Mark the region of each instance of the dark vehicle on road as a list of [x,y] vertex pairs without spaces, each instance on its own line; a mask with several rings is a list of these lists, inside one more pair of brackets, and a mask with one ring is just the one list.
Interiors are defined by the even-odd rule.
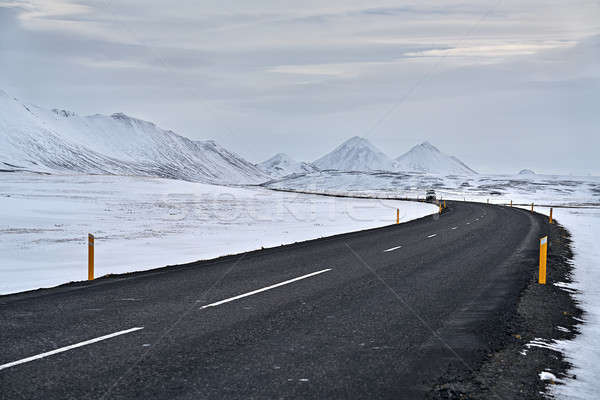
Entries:
[[426,192],[426,201],[431,202],[436,201],[436,194],[434,190],[431,189]]

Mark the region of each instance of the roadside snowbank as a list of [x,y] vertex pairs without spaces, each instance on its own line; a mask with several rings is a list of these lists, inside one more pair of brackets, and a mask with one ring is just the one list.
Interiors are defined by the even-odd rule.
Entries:
[[396,208],[400,209],[401,222],[435,213],[437,209],[429,204],[393,201],[347,199],[271,191],[261,188],[228,187],[154,178],[111,176],[47,176],[22,173],[0,173],[0,294],[52,286],[70,281],[84,280],[87,276],[87,251],[86,240],[88,232],[96,235],[96,276],[112,273],[120,273],[194,261],[353,231],[384,226],[395,222]]
[[600,208],[594,209],[561,209],[557,220],[571,232],[573,241],[574,259],[574,284],[569,286],[578,290],[575,296],[584,310],[584,323],[578,326],[581,332],[574,340],[561,342],[559,344],[566,357],[574,366],[570,373],[576,376],[576,379],[567,379],[563,381],[564,385],[555,386],[554,395],[560,399],[593,399],[598,398],[597,382],[600,375],[600,279],[600,246],[597,241],[600,236]]

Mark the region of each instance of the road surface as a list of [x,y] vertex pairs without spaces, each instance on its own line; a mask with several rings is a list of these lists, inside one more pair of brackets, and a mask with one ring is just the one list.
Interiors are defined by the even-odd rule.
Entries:
[[520,209],[482,204],[449,202],[446,213],[406,223],[185,265],[0,297],[0,399],[183,399],[224,398],[423,398],[448,370],[468,372],[477,366],[501,332],[502,313],[513,312],[521,290],[537,269],[523,262],[525,253],[530,257],[547,226],[541,217]]

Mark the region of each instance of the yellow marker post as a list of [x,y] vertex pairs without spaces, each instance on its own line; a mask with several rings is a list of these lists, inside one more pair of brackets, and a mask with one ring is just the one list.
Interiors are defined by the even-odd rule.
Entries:
[[442,205],[443,204],[439,203],[439,214],[443,213],[442,212]]
[[539,284],[546,284],[546,278],[547,256],[547,245],[548,237],[546,236],[540,239],[540,245],[539,268]]
[[88,280],[93,280],[94,278],[94,237],[91,233],[88,236]]
[[554,223],[553,222],[553,208],[550,208],[549,221],[550,224]]
[[397,209],[396,222],[396,224],[399,224],[399,209]]
[[446,208],[446,201],[444,200],[443,204],[443,208]]

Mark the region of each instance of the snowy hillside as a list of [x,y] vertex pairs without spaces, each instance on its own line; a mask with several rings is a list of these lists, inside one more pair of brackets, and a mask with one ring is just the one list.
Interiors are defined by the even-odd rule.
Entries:
[[81,116],[66,110],[47,110],[40,107],[24,105],[0,90],[0,169],[11,170],[24,170],[40,172],[66,172],[153,176],[216,183],[261,183],[269,178],[252,164],[210,141],[193,141],[170,131],[166,131],[151,123],[122,114]]
[[315,166],[309,163],[296,161],[286,154],[282,153],[279,153],[271,158],[261,163],[257,164],[258,168],[265,173],[273,177],[278,178],[293,174],[301,174],[315,172],[319,171]]
[[465,175],[476,174],[476,172],[470,168],[457,158],[452,156],[449,156],[441,152],[434,146],[427,142],[421,144],[416,146],[395,160],[395,168],[397,171],[412,172],[420,172],[451,175]]
[[367,139],[355,136],[343,143],[331,152],[312,163],[318,168],[322,170],[361,171],[367,171],[384,170],[389,171],[393,170],[394,164],[390,158],[370,143]]

